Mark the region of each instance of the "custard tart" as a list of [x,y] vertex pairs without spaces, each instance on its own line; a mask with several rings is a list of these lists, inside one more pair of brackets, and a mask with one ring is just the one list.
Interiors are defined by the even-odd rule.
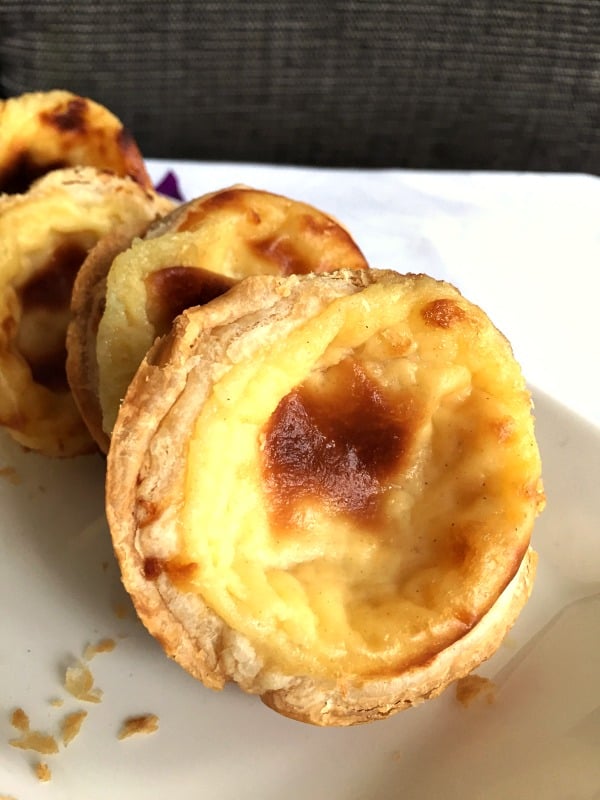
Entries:
[[25,194],[1,196],[0,206],[0,423],[21,445],[49,456],[71,456],[93,449],[94,445],[70,392],[65,371],[66,348],[65,337],[70,317],[71,290],[75,276],[90,249],[104,236],[124,225],[147,225],[155,218],[172,207],[171,202],[131,180],[87,166],[54,171],[39,179]]
[[484,313],[449,284],[424,276],[373,270],[341,270],[325,274],[249,277],[211,303],[185,311],[148,353],[130,385],[113,430],[107,465],[107,516],[123,580],[143,623],[172,658],[207,686],[218,689],[233,681],[283,715],[318,725],[350,725],[382,718],[436,695],[494,653],[530,595],[537,559],[530,545],[533,523],[545,503],[531,398],[509,344]]
[[0,194],[23,194],[33,182],[54,169],[76,166],[90,166],[109,171],[121,176],[128,176],[147,189],[152,185],[139,149],[133,137],[114,114],[99,103],[64,90],[23,94],[0,101]]
[[265,191],[239,186],[235,186],[200,197],[180,206],[151,226],[146,235],[114,258],[107,275],[104,308],[97,329],[96,351],[98,375],[98,394],[105,435],[109,437],[122,399],[129,383],[148,349],[157,337],[168,331],[174,318],[186,308],[207,302],[225,292],[242,278],[257,274],[283,275],[327,271],[340,267],[352,269],[368,267],[364,256],[346,229],[332,217],[305,203]]

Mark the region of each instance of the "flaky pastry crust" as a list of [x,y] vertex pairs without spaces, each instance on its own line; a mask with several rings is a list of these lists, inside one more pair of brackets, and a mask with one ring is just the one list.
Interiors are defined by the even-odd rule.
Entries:
[[533,522],[544,502],[529,396],[508,344],[483,313],[448,284],[423,276],[359,270],[290,278],[250,277],[206,306],[185,311],[146,357],[129,388],[113,432],[107,468],[107,515],[123,580],[146,627],[185,669],[214,689],[232,680],[285,716],[319,725],[349,725],[378,719],[437,695],[451,682],[467,674],[495,651],[531,593],[536,558],[529,545]]
[[70,393],[65,374],[65,336],[70,317],[71,288],[78,270],[90,250],[101,238],[124,225],[148,224],[157,216],[172,207],[170,202],[132,180],[90,167],[78,167],[49,172],[22,195],[5,195],[0,201],[0,423],[23,446],[51,456],[69,456],[93,450],[94,444]]

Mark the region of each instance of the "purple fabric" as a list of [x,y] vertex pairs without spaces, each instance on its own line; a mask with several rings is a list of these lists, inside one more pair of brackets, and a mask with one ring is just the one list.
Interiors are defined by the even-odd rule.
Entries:
[[185,199],[182,193],[177,176],[173,171],[168,171],[155,187],[157,192],[177,200],[182,201]]

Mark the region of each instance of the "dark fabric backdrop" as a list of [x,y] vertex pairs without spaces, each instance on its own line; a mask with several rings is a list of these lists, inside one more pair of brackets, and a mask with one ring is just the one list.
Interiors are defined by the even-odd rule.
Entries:
[[0,91],[6,96],[37,89],[67,88],[98,100],[113,110],[133,132],[146,156],[311,164],[583,171],[600,173],[600,4],[597,0],[462,0],[308,0],[168,2],[149,0],[64,2],[60,0],[0,0]]

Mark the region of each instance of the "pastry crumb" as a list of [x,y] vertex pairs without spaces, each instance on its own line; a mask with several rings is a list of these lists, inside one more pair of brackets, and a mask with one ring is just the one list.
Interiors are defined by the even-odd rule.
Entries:
[[23,709],[19,707],[14,709],[10,717],[11,725],[22,734],[20,737],[9,740],[9,744],[13,747],[25,750],[31,750],[46,755],[58,752],[58,745],[54,736],[39,731],[31,730],[29,717]]
[[39,762],[34,766],[35,772],[37,777],[40,782],[47,782],[51,780],[52,776],[50,768],[46,762]]
[[66,747],[79,733],[84,720],[87,716],[88,711],[80,710],[67,715],[62,722],[61,727],[61,733],[63,745]]
[[65,689],[71,694],[78,699],[86,702],[99,703],[102,697],[102,691],[94,686],[94,679],[92,674],[87,666],[80,662],[67,668],[65,676],[64,685]]
[[65,701],[61,698],[51,698],[49,702],[52,707],[58,708],[63,706],[64,702]]
[[13,747],[25,750],[31,750],[44,755],[54,754],[58,752],[58,745],[54,736],[38,731],[31,731],[27,730],[20,738],[9,740],[9,744]]
[[88,644],[84,651],[83,657],[86,661],[90,661],[96,655],[101,653],[110,652],[115,649],[116,643],[114,639],[110,638],[105,638],[94,644]]
[[474,674],[459,679],[456,683],[456,698],[465,708],[469,706],[479,697],[485,698],[488,704],[494,703],[495,697],[495,684],[490,679]]
[[28,732],[30,728],[30,724],[29,717],[23,709],[19,707],[12,712],[10,720],[13,727],[22,732]]
[[6,480],[11,484],[15,486],[22,484],[22,479],[14,467],[7,466],[0,468],[0,478],[4,478]]
[[157,731],[159,726],[159,722],[158,717],[154,714],[147,714],[133,717],[131,717],[125,720],[118,734],[118,739],[122,740],[129,737],[140,734],[148,735]]

